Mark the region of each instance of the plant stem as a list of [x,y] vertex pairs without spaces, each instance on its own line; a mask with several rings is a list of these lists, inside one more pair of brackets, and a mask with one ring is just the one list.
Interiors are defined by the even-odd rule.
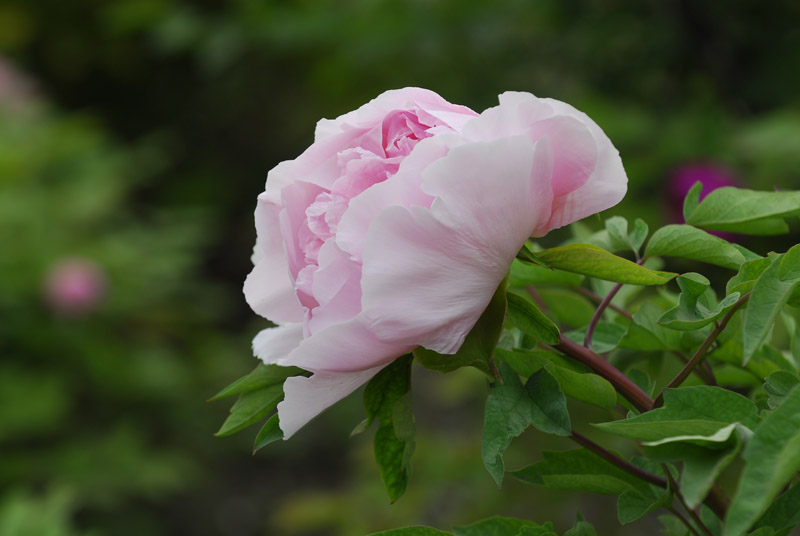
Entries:
[[709,529],[705,525],[693,509],[689,508],[684,498],[681,493],[677,483],[672,476],[666,464],[662,464],[662,468],[667,476],[670,488],[688,514],[698,527],[708,536],[713,536]]
[[650,411],[653,407],[654,401],[639,387],[619,370],[590,349],[583,346],[561,335],[559,343],[553,346],[558,350],[584,364],[596,373],[608,381],[628,400],[641,412]]
[[737,301],[710,333],[689,361],[683,368],[667,385],[656,398],[654,407],[660,407],[663,403],[663,396],[666,389],[678,387],[688,377],[698,364],[704,359],[713,343],[719,335],[725,328],[732,317],[738,310],[750,298],[750,292]]
[[689,530],[693,535],[698,536],[702,536],[686,518],[677,510],[671,506],[664,507],[678,518]]
[[633,476],[660,487],[664,488],[668,488],[668,482],[663,478],[642,469],[617,456],[584,436],[573,430],[570,437],[576,442],[590,450],[612,464]]
[[591,342],[594,330],[602,314],[622,287],[623,283],[617,283],[600,303],[595,312],[587,328],[585,335],[583,346],[590,348],[591,346]]
[[[580,294],[598,303],[602,302],[603,298],[590,290],[582,287],[577,287],[573,290],[575,290]],[[609,303],[608,307],[629,320],[633,320],[633,315],[629,312],[623,308],[613,303]]]
[[[705,366],[696,368],[693,372],[705,383],[708,385],[716,385],[716,380],[711,370],[706,361],[704,361],[703,364]],[[684,355],[680,352],[676,350],[670,351],[674,355],[684,363],[684,365],[689,362],[689,358]]]

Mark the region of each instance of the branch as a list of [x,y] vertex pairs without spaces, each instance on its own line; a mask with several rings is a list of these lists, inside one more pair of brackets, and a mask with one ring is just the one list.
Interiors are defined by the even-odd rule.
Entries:
[[608,294],[600,303],[595,312],[587,328],[585,335],[583,346],[591,349],[591,342],[594,330],[602,314],[609,305],[615,296],[622,287],[623,283],[617,283]]
[[740,298],[725,315],[720,323],[716,325],[689,361],[677,375],[667,385],[658,396],[655,401],[655,407],[660,407],[663,403],[663,396],[666,389],[678,387],[692,372],[695,368],[706,356],[711,346],[718,336],[725,328],[732,317],[744,304],[750,298],[750,292]]
[[663,478],[640,468],[619,457],[575,431],[573,430],[570,437],[574,441],[590,450],[612,464],[633,476],[655,485],[666,489],[669,483]]
[[616,389],[621,394],[635,406],[639,411],[646,412],[654,408],[654,401],[639,387],[618,369],[606,361],[593,351],[561,335],[560,342],[553,347],[584,364],[596,373],[611,383]]

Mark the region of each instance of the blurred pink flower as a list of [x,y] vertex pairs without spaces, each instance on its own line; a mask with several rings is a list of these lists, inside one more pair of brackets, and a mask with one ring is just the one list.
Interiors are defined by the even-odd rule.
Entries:
[[34,86],[30,79],[23,74],[4,57],[0,54],[0,107],[12,109],[21,108],[33,99],[35,95]]
[[44,293],[46,301],[55,312],[71,316],[84,314],[96,309],[106,295],[107,282],[104,270],[91,260],[79,258],[65,258],[56,262],[49,271],[44,282]]

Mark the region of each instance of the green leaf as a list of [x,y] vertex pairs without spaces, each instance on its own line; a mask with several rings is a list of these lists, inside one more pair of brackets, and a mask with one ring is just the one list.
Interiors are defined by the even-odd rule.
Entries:
[[538,287],[537,290],[542,300],[549,310],[549,314],[553,316],[557,322],[575,327],[587,325],[593,316],[596,306],[585,297],[569,289],[557,288],[548,288]]
[[789,231],[784,218],[800,214],[800,192],[772,192],[748,190],[729,187],[723,187],[710,192],[704,199],[686,218],[687,224],[708,229],[754,235],[780,234]]
[[[554,529],[552,524],[548,523],[541,525],[528,521],[505,517],[495,516],[469,525],[461,526],[457,526],[453,528],[455,536],[516,536],[520,534],[528,536],[543,536],[548,532],[552,532]],[[522,532],[523,529],[534,529]]]
[[683,212],[684,221],[688,222],[699,204],[703,186],[702,182],[697,181],[691,188],[684,199]]
[[677,274],[650,270],[626,259],[622,258],[594,245],[575,243],[567,245],[544,250],[536,254],[537,259],[546,266],[601,279],[609,281],[638,285],[662,285],[674,278]]
[[689,531],[680,519],[672,515],[662,515],[657,517],[662,526],[661,534],[668,536],[690,536]]
[[564,536],[597,536],[596,532],[591,524],[583,520],[579,513],[578,517],[574,526],[565,533],[564,532]]
[[753,286],[749,303],[745,311],[742,330],[743,336],[743,355],[745,364],[760,347],[767,337],[778,315],[800,282],[800,245],[796,245],[783,255],[774,256],[770,265],[760,275]]
[[[600,354],[608,352],[616,348],[620,343],[627,332],[627,328],[619,324],[608,322],[598,322],[594,330],[591,347],[594,352]],[[565,336],[582,345],[585,338],[586,327],[566,333]]]
[[512,288],[525,287],[531,285],[556,285],[570,287],[576,287],[580,286],[584,278],[578,274],[563,271],[532,264],[528,264],[516,259],[512,263],[510,270],[509,287]]
[[278,413],[269,418],[258,433],[254,442],[253,453],[270,444],[280,439],[283,439],[283,433],[279,426],[279,418]]
[[708,279],[698,273],[687,273],[678,277],[677,282],[682,291],[677,306],[665,313],[659,320],[659,324],[671,329],[686,331],[696,330],[715,321],[725,315],[728,310],[738,301],[740,295],[736,293],[727,296],[719,304],[715,304],[715,298]]
[[503,381],[492,384],[490,394],[486,401],[482,448],[482,458],[487,469],[499,487],[502,481],[505,470],[502,456],[513,438],[518,436],[530,425],[544,432],[565,436],[570,434],[571,428],[564,394],[560,390],[558,382],[546,370],[541,369],[532,375],[524,386],[515,372],[505,363],[500,363],[499,370]]
[[605,222],[605,228],[612,242],[614,249],[633,249],[628,239],[628,222],[625,218],[618,216],[609,217]]
[[422,526],[413,526],[404,528],[394,529],[373,533],[368,536],[453,536],[453,534],[451,533],[428,527]]
[[633,349],[641,351],[656,350],[677,350],[681,348],[680,333],[674,330],[668,329],[658,324],[658,320],[663,316],[663,310],[649,300],[643,304],[633,315],[633,320],[625,336],[619,344],[621,348]]
[[601,494],[618,495],[628,490],[643,489],[647,484],[619,468],[587,449],[564,451],[543,451],[543,460],[516,471],[508,473],[513,477],[527,483],[552,489],[575,491],[585,491]]
[[536,339],[551,344],[555,344],[559,342],[560,338],[560,334],[557,326],[545,315],[539,309],[534,303],[510,291],[507,295],[508,311],[508,316],[512,324],[528,335]]
[[689,225],[668,225],[657,230],[650,239],[645,250],[645,256],[666,256],[677,257],[700,261],[732,269],[736,269],[746,261],[744,255],[732,245],[726,241]]
[[774,409],[780,405],[789,393],[800,381],[797,375],[786,371],[781,370],[772,373],[767,377],[763,387],[769,397],[768,402],[770,409]]
[[795,386],[780,406],[768,414],[756,429],[745,450],[743,456],[746,463],[726,518],[724,536],[742,536],[767,509],[771,501],[800,468],[800,387]]
[[308,375],[307,372],[296,367],[283,367],[276,365],[269,365],[259,364],[250,374],[238,379],[223,389],[207,401],[212,401],[261,389],[278,383],[282,384],[285,379],[289,377],[301,375]]
[[800,494],[800,484],[795,484],[788,490],[774,500],[770,506],[759,519],[756,523],[753,528],[770,527],[776,531],[797,526],[800,522]]
[[726,293],[730,294],[734,292],[738,292],[743,295],[751,291],[753,286],[758,278],[772,263],[772,258],[762,258],[764,257],[745,262],[741,265],[737,274],[729,280],[726,286]]
[[283,386],[281,382],[254,391],[244,392],[230,410],[230,414],[215,436],[222,437],[231,435],[267,417],[283,398]]
[[737,422],[719,431],[716,438],[706,438],[720,442],[713,449],[690,443],[682,442],[674,442],[655,445],[645,444],[644,449],[649,458],[660,461],[682,461],[684,465],[681,481],[681,491],[688,505],[693,508],[701,503],[720,474],[735,458],[741,449],[743,443],[751,434],[741,427]]
[[[623,524],[627,524],[637,520],[657,508],[670,505],[672,501],[672,494],[670,490],[657,487],[648,483],[646,486],[628,490],[622,493],[618,499],[617,506],[618,519]],[[631,463],[653,474],[664,475],[663,470],[658,464],[650,460],[635,457],[631,459]]]
[[758,424],[757,410],[753,402],[743,396],[719,387],[711,386],[693,386],[666,390],[664,394],[664,407],[621,421],[596,424],[594,426],[610,433],[635,440],[653,442],[669,439],[680,441],[692,441],[704,443],[695,436],[710,437],[729,425],[738,422],[753,430]]
[[564,394],[571,397],[596,406],[612,410],[616,408],[617,396],[614,387],[606,380],[596,374],[588,373],[581,373],[558,364],[559,356],[552,352],[523,351],[517,350],[511,351],[495,349],[495,358],[507,363],[519,374],[526,377],[531,376],[544,367],[558,382]]
[[405,491],[410,473],[410,460],[415,448],[415,426],[410,401],[410,375],[412,356],[406,355],[399,358],[379,372],[366,386],[364,394],[364,404],[369,424],[377,417],[380,423],[374,439],[374,449],[376,458],[383,480],[391,501],[396,501]]
[[418,347],[412,351],[413,355],[419,364],[428,369],[443,372],[449,372],[465,366],[473,366],[488,375],[492,375],[488,362],[499,339],[506,316],[506,288],[508,279],[504,278],[484,311],[466,337],[463,344],[455,354],[441,354],[432,350]]

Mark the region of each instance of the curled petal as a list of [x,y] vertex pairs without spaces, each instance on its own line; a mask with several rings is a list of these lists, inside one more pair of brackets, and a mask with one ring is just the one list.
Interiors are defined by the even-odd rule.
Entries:
[[260,359],[266,364],[278,364],[285,359],[287,355],[299,345],[303,338],[303,323],[293,323],[265,329],[259,332],[254,339],[252,343],[254,355]]

